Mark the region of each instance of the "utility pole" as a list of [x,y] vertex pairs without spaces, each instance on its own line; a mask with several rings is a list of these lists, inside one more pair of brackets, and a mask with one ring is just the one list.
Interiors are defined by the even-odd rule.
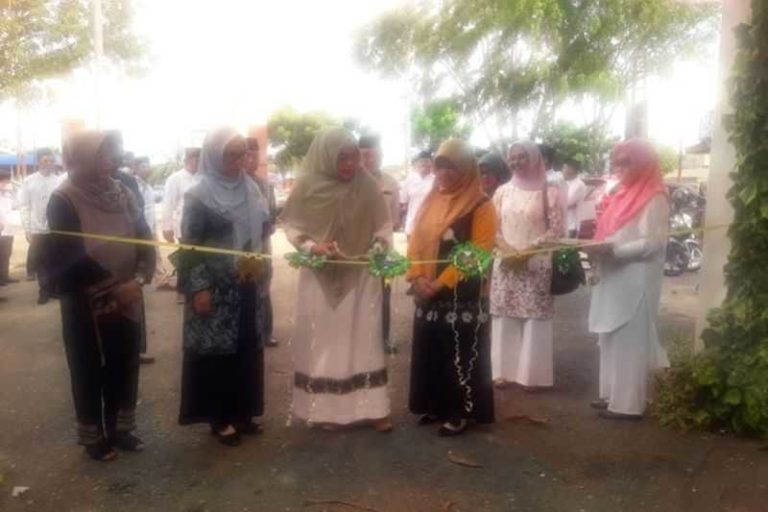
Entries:
[[94,54],[95,58],[94,65],[94,80],[96,108],[96,129],[101,128],[101,88],[103,53],[103,21],[102,0],[92,0],[93,18],[93,32]]

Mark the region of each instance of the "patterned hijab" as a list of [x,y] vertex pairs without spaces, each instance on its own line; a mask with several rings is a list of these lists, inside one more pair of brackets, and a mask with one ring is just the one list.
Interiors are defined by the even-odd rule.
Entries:
[[[337,161],[340,151],[346,146],[356,146],[356,140],[347,130],[340,128],[331,128],[322,131],[316,135],[304,160],[302,171],[283,209],[282,218],[287,227],[299,232],[301,241],[310,240],[319,243],[336,242],[344,254],[351,256],[365,254],[371,246],[374,236],[389,224],[391,228],[388,209],[375,179],[360,168],[352,180],[344,181],[337,177]],[[332,306],[336,307],[355,285],[361,271],[366,271],[359,266],[333,264],[316,271],[326,298]]]
[[[424,201],[416,218],[414,230],[409,241],[408,256],[411,260],[431,261],[437,259],[442,236],[455,221],[473,211],[486,196],[483,191],[476,161],[471,149],[465,142],[458,139],[450,139],[442,143],[435,156],[436,164],[441,158],[451,162],[461,174],[461,180],[450,190],[440,190],[436,182]],[[432,279],[436,277],[437,265],[432,263],[423,265],[427,278]]]

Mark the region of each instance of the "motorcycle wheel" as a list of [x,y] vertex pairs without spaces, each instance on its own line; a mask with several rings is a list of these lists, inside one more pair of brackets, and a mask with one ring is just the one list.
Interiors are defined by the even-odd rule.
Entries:
[[703,256],[703,252],[701,248],[697,242],[687,242],[686,246],[688,250],[688,264],[685,271],[691,272],[695,272],[700,270],[702,264]]
[[682,247],[668,246],[664,266],[664,275],[670,277],[674,277],[682,275],[685,271],[688,265],[688,258],[686,252]]

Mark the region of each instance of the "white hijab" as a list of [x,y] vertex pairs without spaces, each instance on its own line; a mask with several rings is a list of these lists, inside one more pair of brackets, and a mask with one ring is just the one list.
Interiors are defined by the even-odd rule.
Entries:
[[265,199],[256,183],[242,171],[235,179],[223,174],[224,160],[224,151],[228,143],[241,134],[229,126],[209,131],[204,141],[199,162],[198,172],[201,176],[201,181],[189,192],[200,200],[205,206],[221,215],[233,223],[234,249],[244,249],[249,241],[251,251],[261,251],[263,223],[270,219]]

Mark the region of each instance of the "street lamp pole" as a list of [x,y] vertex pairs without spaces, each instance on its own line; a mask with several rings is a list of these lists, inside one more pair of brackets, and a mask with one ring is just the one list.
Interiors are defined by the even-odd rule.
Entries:
[[96,128],[101,128],[101,81],[103,54],[103,17],[102,4],[101,0],[92,0],[93,20],[93,35],[95,62],[94,63],[94,80],[96,108]]

